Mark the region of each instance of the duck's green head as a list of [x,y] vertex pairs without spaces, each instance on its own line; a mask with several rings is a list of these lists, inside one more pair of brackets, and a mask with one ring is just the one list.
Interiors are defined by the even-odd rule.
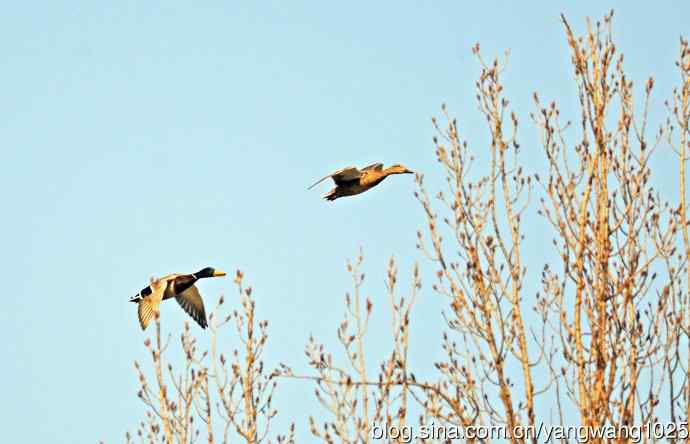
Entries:
[[212,267],[207,267],[202,269],[195,273],[194,274],[195,277],[199,279],[203,278],[218,277],[225,276],[226,274],[225,272],[217,270]]

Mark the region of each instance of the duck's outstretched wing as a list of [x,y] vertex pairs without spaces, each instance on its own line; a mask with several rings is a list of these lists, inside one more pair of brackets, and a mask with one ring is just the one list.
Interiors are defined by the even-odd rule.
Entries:
[[362,172],[368,171],[370,170],[381,171],[383,168],[383,163],[375,163],[362,168]]
[[183,310],[197,322],[201,328],[207,328],[207,321],[203,301],[196,286],[193,285],[182,292],[175,296],[175,298]]
[[138,302],[138,317],[141,329],[144,330],[146,329],[152,319],[154,319],[155,315],[159,308],[160,302],[159,300],[157,305],[151,298],[145,298]]
[[312,189],[312,188],[328,178],[332,178],[337,185],[342,184],[340,183],[356,180],[361,176],[361,171],[355,167],[347,167],[336,171],[322,178],[308,188],[308,189]]
[[156,280],[152,279],[149,287],[147,287],[148,293],[146,296],[141,298],[138,302],[138,317],[142,330],[145,330],[151,321],[159,311],[159,307],[162,300],[163,294],[167,286],[167,281],[163,280],[164,279]]

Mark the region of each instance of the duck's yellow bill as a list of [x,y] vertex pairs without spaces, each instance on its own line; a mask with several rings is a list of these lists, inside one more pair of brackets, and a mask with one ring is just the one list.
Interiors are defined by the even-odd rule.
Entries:
[[222,271],[214,271],[213,276],[216,277],[221,277],[226,275],[226,273]]

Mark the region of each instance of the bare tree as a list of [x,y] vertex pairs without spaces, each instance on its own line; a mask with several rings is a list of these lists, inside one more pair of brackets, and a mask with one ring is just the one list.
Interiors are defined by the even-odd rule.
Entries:
[[[576,37],[563,16],[568,43],[571,50],[580,107],[576,126],[563,122],[556,102],[544,106],[535,93],[536,111],[531,116],[539,132],[548,164],[547,177],[534,176],[543,193],[538,210],[553,227],[560,264],[546,264],[542,273],[543,294],[537,295],[536,309],[542,320],[541,327],[525,328],[522,285],[528,269],[521,262],[521,222],[530,201],[531,183],[518,162],[517,119],[503,95],[501,76],[504,66],[498,61],[486,64],[475,47],[483,70],[477,83],[479,108],[488,123],[491,138],[488,174],[473,179],[468,171],[473,159],[467,144],[459,135],[457,122],[446,113],[447,127],[438,130],[437,157],[447,174],[448,191],[436,195],[449,215],[442,220],[459,252],[459,261],[447,257],[438,217],[423,186],[420,199],[427,213],[430,248],[420,241],[423,251],[439,265],[437,290],[451,299],[452,316],[447,325],[464,345],[446,339],[448,361],[440,364],[448,387],[463,387],[457,400],[465,405],[476,423],[507,426],[507,431],[537,426],[534,396],[552,396],[558,408],[560,426],[572,425],[574,421],[565,419],[568,412],[579,412],[579,424],[593,431],[608,428],[624,438],[632,425],[664,424],[665,431],[652,430],[652,438],[687,437],[687,414],[680,416],[676,407],[681,392],[687,393],[688,374],[681,357],[687,359],[688,294],[677,285],[687,278],[687,257],[676,256],[679,226],[686,226],[686,217],[663,200],[653,187],[649,159],[670,129],[667,124],[648,138],[648,106],[654,83],[651,78],[645,83],[645,103],[640,110],[633,105],[633,83],[628,79],[611,37],[611,14],[595,25],[589,23],[585,37]],[[535,384],[536,373],[551,375],[540,387]],[[449,415],[447,421],[456,425],[460,418]],[[681,165],[681,192],[685,193],[683,169]],[[524,389],[522,394],[513,389],[514,384]],[[664,271],[662,283],[655,280]],[[685,421],[684,432],[677,423]]]
[[[327,443],[412,442],[491,441],[496,439],[520,442],[589,440],[594,442],[687,441],[690,412],[689,300],[690,224],[686,208],[686,165],[690,148],[690,50],[687,40],[681,39],[679,61],[680,85],[666,104],[669,118],[654,130],[649,122],[655,79],[643,81],[643,102],[634,103],[634,84],[626,74],[624,60],[612,41],[612,12],[578,36],[562,16],[572,63],[579,107],[577,114],[565,119],[557,103],[534,96],[535,109],[529,116],[537,132],[547,170],[531,175],[522,167],[518,112],[512,110],[502,81],[509,56],[487,62],[477,45],[472,49],[482,70],[475,85],[478,108],[487,123],[488,145],[464,139],[461,125],[443,105],[441,119],[433,119],[435,153],[444,183],[441,190],[430,195],[423,175],[417,175],[417,196],[426,217],[416,245],[435,276],[431,290],[448,302],[438,322],[440,344],[444,357],[430,374],[414,375],[410,370],[411,311],[420,302],[421,272],[415,264],[409,291],[399,290],[397,263],[391,258],[386,281],[388,305],[392,318],[390,351],[380,357],[365,354],[374,302],[384,298],[364,296],[363,254],[347,266],[353,280],[353,291],[345,296],[343,321],[335,328],[340,351],[312,337],[305,349],[311,373],[298,375],[289,364],[267,374],[261,356],[268,337],[266,321],[256,323],[251,289],[243,289],[241,272],[236,277],[242,309],[218,323],[219,302],[211,321],[211,353],[199,353],[187,327],[180,338],[185,359],[178,374],[162,361],[166,349],[157,319],[155,340],[146,342],[153,360],[152,378],[137,364],[141,385],[139,395],[149,410],[137,429],[140,442],[192,442],[204,430],[208,442],[229,442],[231,435],[250,444],[267,441],[276,412],[271,403],[278,378],[293,378],[313,386],[321,411],[305,421],[313,438]],[[664,201],[650,158],[670,146],[678,156],[679,203]],[[539,216],[553,229],[552,259],[542,264],[526,263],[524,250],[539,239],[525,238],[524,221]],[[233,351],[230,363],[218,349],[215,337],[232,318],[244,348]],[[541,286],[528,289],[528,274],[541,267]],[[294,426],[276,438],[278,442],[294,442]],[[543,425],[560,426],[560,434],[544,436]],[[541,400],[554,406],[551,412],[539,410]],[[439,433],[418,433],[436,426],[443,428]],[[567,428],[580,425],[586,436]],[[378,363],[374,373],[368,363]]]
[[[673,123],[669,123],[668,143],[678,156],[679,164],[679,190],[680,200],[677,212],[683,242],[682,244],[684,252],[679,255],[678,264],[674,267],[671,262],[667,260],[667,268],[670,275],[674,275],[675,279],[671,280],[669,288],[674,296],[674,316],[678,330],[673,358],[666,363],[668,374],[673,375],[677,369],[684,369],[685,375],[676,390],[672,376],[670,376],[671,420],[675,421],[685,415],[685,421],[690,420],[690,384],[688,380],[690,369],[690,356],[688,352],[687,339],[690,335],[690,304],[687,300],[690,296],[690,279],[688,279],[688,266],[690,262],[690,237],[689,232],[690,220],[687,213],[687,196],[686,169],[690,151],[690,47],[687,39],[680,38],[680,53],[676,65],[679,71],[681,83],[679,88],[674,88],[672,103],[666,102]],[[684,348],[680,348],[683,335],[685,339]],[[674,130],[677,126],[678,137],[674,139]],[[682,349],[687,354],[683,363]],[[685,294],[683,295],[683,278],[685,282]],[[676,401],[680,408],[678,414],[676,408]]]
[[[261,357],[268,338],[268,322],[255,320],[255,305],[251,289],[242,287],[243,274],[238,270],[235,277],[242,309],[234,311],[223,319],[218,318],[225,301],[222,296],[210,317],[211,351],[200,353],[187,323],[180,339],[184,359],[182,368],[175,372],[172,364],[165,364],[164,357],[170,343],[170,336],[163,344],[159,315],[156,314],[156,328],[154,342],[146,338],[145,345],[151,354],[154,378],[151,382],[141,365],[135,361],[140,383],[138,395],[148,409],[137,430],[138,441],[142,443],[187,443],[196,442],[204,431],[206,443],[226,443],[239,441],[254,444],[272,442],[269,436],[271,422],[278,413],[272,405],[274,391],[277,385],[274,372],[267,372]],[[240,340],[242,347],[232,350],[230,358],[218,351],[217,342],[222,330],[231,329],[234,324],[235,337]],[[294,423],[284,435],[275,436],[276,443],[294,443]],[[135,442],[127,433],[126,442]]]
[[[561,356],[550,359],[550,373],[562,383],[562,389],[579,413],[582,426],[599,427],[609,424],[617,427],[658,422],[663,387],[685,377],[675,371],[665,375],[661,366],[671,361],[680,339],[681,319],[676,316],[681,301],[673,291],[682,270],[669,265],[677,244],[678,217],[653,186],[648,160],[663,140],[664,126],[648,139],[648,107],[654,84],[652,77],[646,82],[644,106],[637,110],[633,102],[633,83],[625,74],[622,55],[617,56],[610,32],[612,13],[594,26],[589,22],[586,37],[576,38],[564,17],[566,33],[571,51],[581,110],[579,118],[579,141],[567,144],[557,105],[544,106],[535,98],[539,109],[534,118],[542,133],[542,142],[550,165],[548,179],[541,183],[547,196],[542,203],[542,212],[558,234],[562,271],[546,267],[543,274],[544,297],[540,302],[540,311],[557,336]],[[657,274],[665,264],[668,272],[661,283],[656,283]]]
[[373,305],[371,299],[363,297],[361,290],[365,275],[359,271],[363,261],[361,253],[356,262],[347,265],[353,279],[354,292],[346,294],[345,301],[346,314],[337,331],[338,338],[347,358],[347,366],[339,366],[325,346],[310,338],[305,351],[315,375],[296,375],[290,367],[283,365],[281,376],[315,381],[317,398],[324,409],[334,419],[325,421],[321,424],[313,417],[309,418],[310,431],[315,437],[328,443],[340,442],[345,443],[369,442],[380,439],[394,429],[392,442],[409,442],[408,411],[410,402],[414,394],[410,392],[411,387],[423,390],[432,389],[428,385],[418,382],[408,369],[408,360],[410,313],[421,285],[418,268],[414,267],[412,285],[408,298],[397,293],[397,266],[393,259],[389,261],[387,280],[388,299],[392,314],[392,348],[389,355],[381,359],[377,377],[368,376],[364,346]]

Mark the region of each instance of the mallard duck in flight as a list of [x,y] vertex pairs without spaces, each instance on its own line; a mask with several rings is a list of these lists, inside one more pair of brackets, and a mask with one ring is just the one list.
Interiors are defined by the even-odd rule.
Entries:
[[211,267],[207,267],[195,273],[189,274],[171,274],[158,279],[151,279],[151,284],[143,289],[129,301],[138,303],[138,316],[141,328],[145,329],[158,311],[161,301],[174,297],[185,312],[189,315],[203,328],[207,327],[206,315],[202,298],[195,284],[198,279],[225,276],[226,272],[218,271]]
[[396,164],[384,169],[382,163],[376,163],[360,169],[353,167],[347,167],[336,171],[326,176],[318,181],[308,188],[310,189],[328,178],[332,178],[336,186],[330,192],[323,196],[326,200],[332,201],[341,197],[356,195],[366,191],[381,183],[388,176],[394,174],[412,174],[415,172],[402,165]]

